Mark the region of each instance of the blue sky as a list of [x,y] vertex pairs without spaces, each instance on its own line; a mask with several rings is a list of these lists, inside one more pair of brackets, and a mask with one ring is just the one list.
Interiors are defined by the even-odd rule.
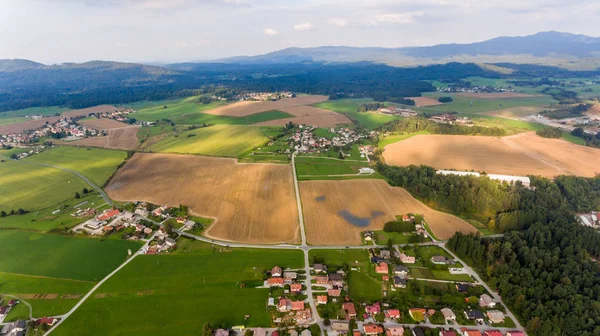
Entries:
[[541,31],[554,30],[600,36],[600,1],[594,0],[375,0],[266,1],[232,0],[0,0],[0,58],[25,58],[45,63],[78,62],[97,59],[136,62],[172,62],[206,60],[239,55],[255,55],[289,47],[307,47],[328,45],[396,47],[430,45],[442,43],[469,43],[500,36],[528,35]]

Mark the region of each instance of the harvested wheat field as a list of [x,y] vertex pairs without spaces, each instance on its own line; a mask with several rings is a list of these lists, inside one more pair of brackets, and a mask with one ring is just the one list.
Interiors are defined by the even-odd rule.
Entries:
[[280,108],[278,109],[282,111],[294,115],[294,118],[287,118],[267,121],[255,124],[261,126],[282,126],[291,121],[295,124],[302,124],[320,127],[333,127],[344,124],[350,124],[351,122],[346,116],[329,110],[310,106],[289,106]]
[[79,123],[89,128],[100,130],[107,130],[123,128],[127,127],[131,127],[131,125],[125,123],[119,122],[113,119],[101,118],[103,119],[96,119],[79,121]]
[[451,135],[420,135],[386,146],[383,154],[386,162],[391,165],[405,166],[410,164],[431,166],[437,169],[447,169],[483,171],[490,173],[525,176],[526,175],[538,175],[546,177],[553,177],[559,175],[566,175],[595,176],[600,170],[600,149],[596,149],[573,144],[559,139],[550,139],[539,137],[533,131],[501,138],[495,137]]
[[99,106],[95,106],[81,109],[73,110],[68,111],[63,113],[65,115],[69,117],[86,117],[90,115],[88,114],[94,113],[98,113],[113,112],[118,110],[122,110],[123,109],[110,105],[97,105]]
[[275,101],[242,101],[222,106],[202,112],[208,114],[228,116],[238,117],[242,117],[262,112],[274,110],[281,110],[285,107],[301,105],[308,105],[313,104],[327,100],[328,96],[312,95],[302,95],[292,98],[286,98]]
[[456,95],[469,98],[493,99],[508,98],[524,98],[539,97],[543,95],[536,95],[514,92],[492,92],[488,93],[482,92],[478,93],[472,92],[465,92],[463,93],[456,93]]
[[55,122],[61,118],[59,117],[48,117],[50,118],[45,118],[34,120],[30,120],[22,122],[16,123],[0,126],[0,134],[9,134],[22,132],[26,130],[31,130],[39,128],[45,125],[47,122],[51,123]]
[[299,224],[291,169],[290,165],[264,164],[237,164],[234,159],[168,154],[156,154],[136,153],[113,179],[106,189],[110,197],[119,201],[145,201],[157,204],[166,204],[172,206],[187,205],[192,213],[198,216],[215,217],[216,221],[204,234],[209,237],[222,240],[255,243],[299,243]]
[[86,146],[99,147],[111,149],[133,150],[137,148],[138,144],[137,133],[140,126],[128,126],[120,128],[107,130],[108,134],[107,136],[92,137],[72,142],[59,142],[62,144],[67,145]]
[[415,106],[418,107],[423,107],[430,106],[439,105],[443,104],[436,99],[428,97],[407,97],[407,99],[410,99],[415,101]]
[[403,188],[389,186],[384,180],[348,180],[344,181],[308,181],[300,182],[300,189],[303,208],[307,239],[309,244],[318,245],[361,245],[361,232],[367,230],[381,230],[386,222],[394,220],[396,215],[404,214],[409,212],[423,214],[433,233],[440,239],[446,239],[450,237],[457,231],[468,233],[475,232],[475,228],[458,217],[433,210],[414,198]]

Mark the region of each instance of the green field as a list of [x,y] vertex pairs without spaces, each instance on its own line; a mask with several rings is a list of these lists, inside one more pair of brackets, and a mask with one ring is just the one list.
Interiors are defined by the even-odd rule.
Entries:
[[342,266],[346,264],[352,267],[360,266],[366,268],[369,264],[369,256],[367,250],[357,249],[345,249],[341,248],[339,249],[325,249],[321,250],[315,249],[309,251],[309,259],[311,264],[318,261],[330,266]]
[[[106,293],[106,297],[90,299],[55,331],[55,335],[105,335],[109,334],[138,335],[156,334],[183,335],[198,334],[206,321],[217,327],[238,325],[253,326],[271,326],[271,318],[266,309],[269,290],[252,288],[262,282],[263,271],[277,265],[282,267],[299,268],[303,266],[302,252],[294,250],[260,250],[246,249],[222,251],[207,244],[196,242],[182,243],[175,254],[138,257],[98,289],[97,293]],[[241,282],[249,282],[248,286],[240,288]]]
[[304,157],[296,157],[295,162],[298,176],[311,175],[330,175],[353,174],[358,174],[360,168],[368,166],[368,162],[361,162],[322,158]]
[[0,162],[0,209],[7,212],[21,208],[31,211],[47,208],[74,197],[75,192],[81,192],[83,188],[89,188],[89,186],[73,174],[55,168],[35,166],[6,160],[5,162]]
[[80,238],[56,235],[17,231],[1,230],[0,235],[0,253],[3,257],[0,261],[0,272],[37,276],[42,276],[66,279],[90,281],[98,281],[113,270],[126,259],[128,249],[135,251],[142,245],[138,242],[115,240],[104,240],[88,238]]
[[392,134],[384,137],[380,136],[380,141],[378,142],[378,146],[379,148],[383,148],[388,145],[399,141],[405,140],[413,136],[421,134],[431,134],[427,131],[419,131],[421,132],[408,133],[396,134]]
[[462,115],[474,115],[486,112],[526,106],[545,106],[558,102],[551,97],[546,95],[538,97],[514,98],[487,99],[479,98],[470,98],[450,93],[436,92],[422,95],[436,99],[442,96],[449,96],[453,98],[452,102],[439,105],[418,108],[419,111],[438,112],[458,112]]
[[374,129],[384,124],[385,123],[393,120],[402,119],[400,116],[393,116],[372,112],[357,112],[358,107],[362,104],[374,101],[369,98],[363,98],[361,99],[350,99],[330,100],[315,104],[313,106],[341,113],[353,120],[357,122],[362,126],[368,129]]
[[236,157],[264,144],[268,141],[268,137],[264,135],[260,127],[237,126],[225,125],[216,125],[214,126],[206,127],[167,136],[166,138],[149,147],[148,150],[153,152],[176,153],[198,154],[216,156],[225,156]]
[[102,186],[115,171],[127,156],[126,152],[122,151],[102,149],[82,148],[67,146],[60,146],[45,151],[24,160],[27,162],[34,162],[62,167],[76,171],[82,174],[98,186]]
[[184,115],[209,110],[225,104],[224,102],[212,102],[209,104],[202,104],[197,102],[200,97],[194,96],[177,100],[155,102],[157,103],[154,106],[140,105],[144,108],[140,108],[133,114],[131,114],[132,117],[142,121],[149,121],[151,122],[163,119],[167,119],[174,120]]
[[4,111],[0,112],[0,124],[2,123],[2,119],[20,118],[22,117],[34,115],[53,116],[61,113],[70,109],[65,107],[52,106],[48,107],[33,107],[19,110],[9,111]]
[[382,290],[381,283],[372,278],[366,274],[361,272],[353,271],[349,271],[349,277],[348,281],[349,293],[350,299],[356,302],[373,302],[381,300],[382,296]]

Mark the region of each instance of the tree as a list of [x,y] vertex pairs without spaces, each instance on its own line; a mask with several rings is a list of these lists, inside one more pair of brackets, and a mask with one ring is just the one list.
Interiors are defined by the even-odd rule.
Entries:
[[82,192],[84,195],[89,193],[89,192],[87,188],[83,188],[83,191]]
[[0,217],[6,217],[7,215],[8,214],[4,211],[0,211]]
[[351,320],[350,318],[349,325],[349,331],[351,332],[356,329],[358,328],[358,326],[356,320],[357,319],[352,318]]
[[329,326],[331,323],[330,319],[329,318],[325,318],[323,322],[323,323],[325,326]]
[[321,334],[321,330],[318,324],[312,324],[309,328],[311,334],[317,336]]
[[345,157],[342,151],[340,150],[338,155],[339,159],[344,160],[345,160]]
[[585,133],[583,128],[581,127],[577,127],[570,133],[574,136],[583,138],[584,136],[585,138]]
[[212,336],[214,331],[212,326],[210,323],[206,322],[203,326],[202,332],[202,336]]
[[449,96],[443,96],[438,98],[438,101],[442,103],[448,103],[453,101],[453,98]]
[[164,224],[165,233],[168,233],[166,234],[170,235],[172,234],[172,230],[173,226],[171,222],[167,221]]
[[390,251],[393,249],[393,242],[391,238],[389,238],[387,242],[387,246]]
[[81,196],[77,191],[75,194],[75,198],[77,199],[81,198]]
[[244,336],[253,336],[254,332],[252,331],[254,330],[248,329],[247,328],[244,334]]

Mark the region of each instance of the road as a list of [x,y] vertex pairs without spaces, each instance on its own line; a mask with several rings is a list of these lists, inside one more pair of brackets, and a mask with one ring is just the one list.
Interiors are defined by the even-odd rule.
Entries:
[[[36,320],[32,315],[32,306],[26,301],[15,295],[9,294],[2,294],[2,296],[8,297],[19,300],[19,304],[24,304],[28,307],[29,313],[29,320]],[[0,327],[1,326],[13,323],[11,322],[2,322],[4,323],[0,323]]]

